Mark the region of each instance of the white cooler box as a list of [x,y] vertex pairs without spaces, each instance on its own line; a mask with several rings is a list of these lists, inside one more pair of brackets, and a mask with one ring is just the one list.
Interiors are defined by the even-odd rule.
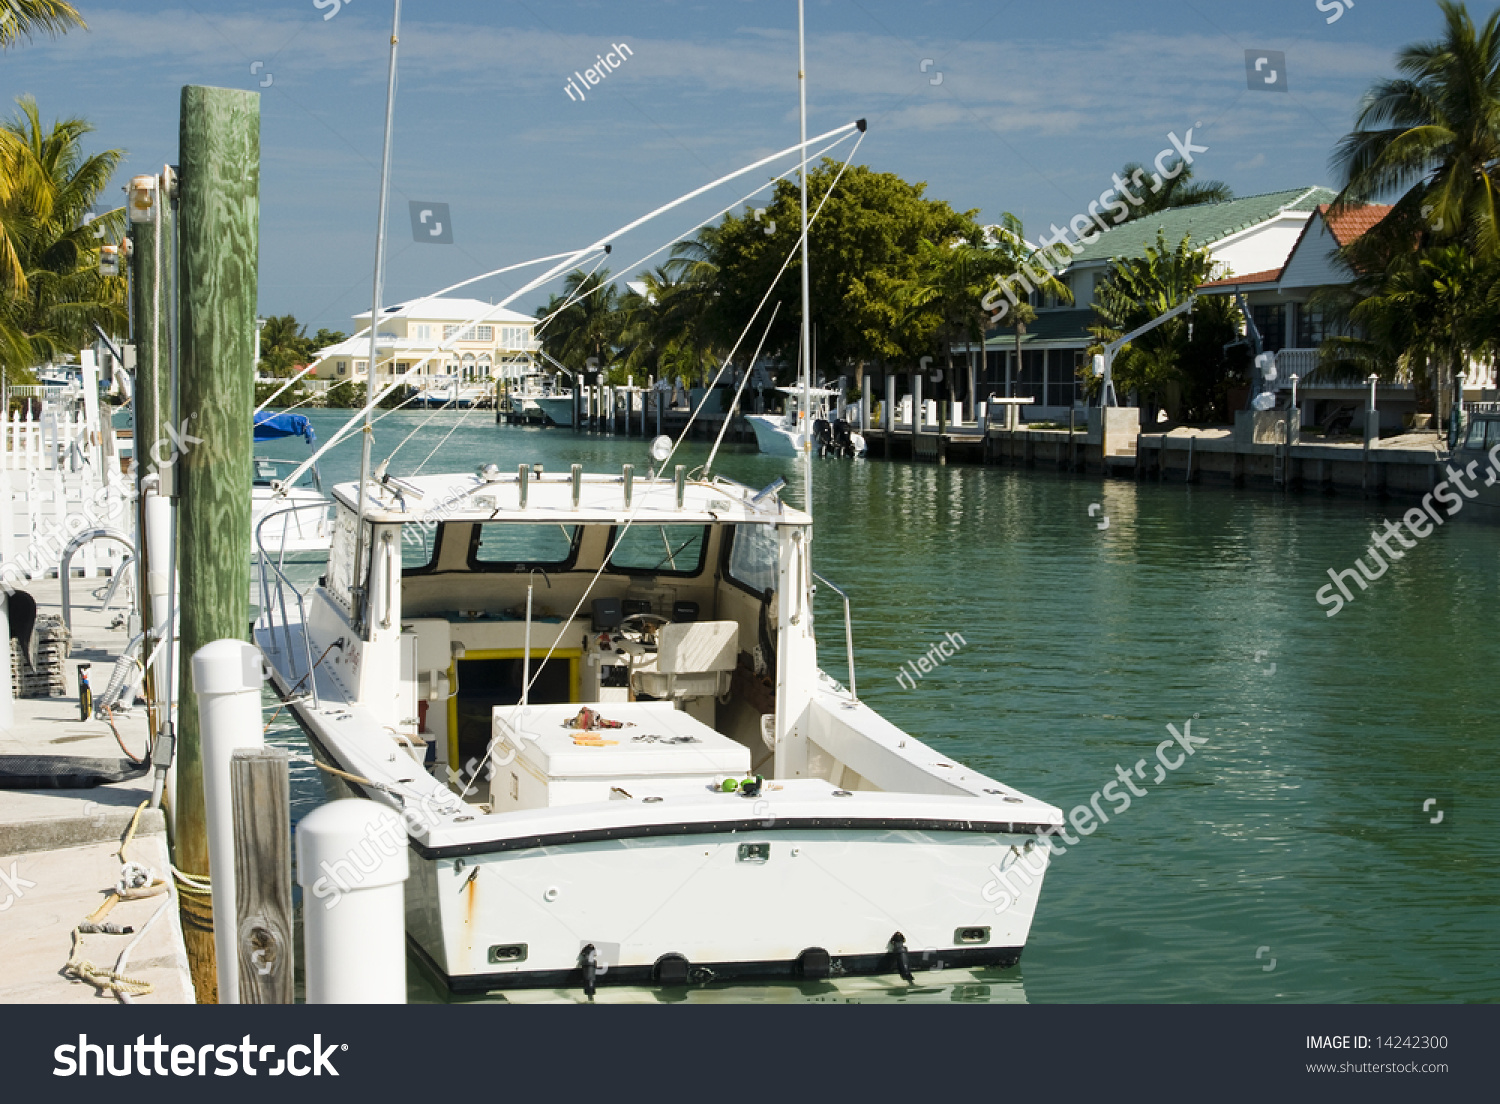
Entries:
[[[515,750],[514,760],[498,768],[490,784],[492,810],[498,812],[598,802],[641,795],[641,785],[669,780],[675,784],[701,782],[705,787],[726,776],[745,777],[751,766],[749,750],[666,702],[627,702],[587,706],[609,720],[625,722],[626,727],[584,731],[569,724],[585,706],[578,704],[531,705],[523,716],[515,706],[497,706],[493,713],[493,738],[500,743],[494,757],[502,762]],[[604,741],[604,746],[581,746],[574,738]]]

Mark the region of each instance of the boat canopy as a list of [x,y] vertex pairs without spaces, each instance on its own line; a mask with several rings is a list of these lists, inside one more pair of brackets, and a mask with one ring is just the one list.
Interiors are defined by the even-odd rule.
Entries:
[[256,415],[254,423],[254,441],[260,442],[292,437],[303,437],[310,446],[316,442],[315,432],[309,419],[304,415],[288,413]]

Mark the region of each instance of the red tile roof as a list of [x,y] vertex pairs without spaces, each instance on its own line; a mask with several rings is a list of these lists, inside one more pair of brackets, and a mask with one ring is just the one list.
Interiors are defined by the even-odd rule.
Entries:
[[1231,287],[1241,285],[1268,283],[1275,283],[1279,278],[1283,268],[1278,268],[1229,277],[1202,283],[1199,288]]
[[1329,217],[1329,205],[1323,204],[1317,209],[1340,247],[1346,246],[1363,235],[1384,218],[1393,208],[1389,205],[1367,205],[1348,209],[1336,218]]

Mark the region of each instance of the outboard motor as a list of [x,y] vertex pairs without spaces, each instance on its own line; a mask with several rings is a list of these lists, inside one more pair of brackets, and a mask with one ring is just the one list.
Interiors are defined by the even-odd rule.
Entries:
[[813,439],[818,448],[819,456],[825,455],[828,449],[833,447],[832,434],[830,424],[826,419],[818,418],[813,425]]
[[854,452],[851,434],[851,424],[842,418],[835,421],[833,427],[833,445],[840,455],[849,456]]

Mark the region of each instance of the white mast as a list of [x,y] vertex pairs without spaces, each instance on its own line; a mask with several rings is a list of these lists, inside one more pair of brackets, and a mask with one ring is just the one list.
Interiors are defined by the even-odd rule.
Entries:
[[[378,323],[383,302],[383,284],[389,187],[401,4],[401,0],[395,0],[388,71],[388,84],[374,273],[373,299],[369,332],[370,346],[367,376],[367,398],[374,396],[377,390]],[[357,490],[359,520],[356,532],[355,585],[355,622],[363,631],[366,594],[365,579],[368,568],[368,557],[365,540],[366,484],[370,476],[372,441],[372,406],[367,403],[364,414],[360,481]]]
[[811,449],[813,433],[810,398],[811,354],[810,327],[810,293],[808,249],[807,190],[807,107],[805,69],[805,33],[804,0],[798,0],[800,138],[804,163],[800,172],[801,280],[802,319],[801,332],[801,369],[802,381],[801,420],[803,424],[804,491],[804,509],[810,516],[812,512],[812,478]]

